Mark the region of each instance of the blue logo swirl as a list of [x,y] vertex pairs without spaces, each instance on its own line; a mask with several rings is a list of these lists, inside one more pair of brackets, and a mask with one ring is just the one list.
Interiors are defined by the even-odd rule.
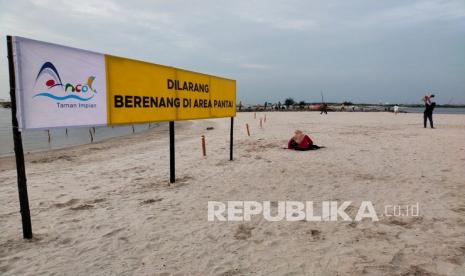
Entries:
[[72,94],[60,97],[47,92],[43,92],[35,95],[32,97],[34,98],[38,96],[48,97],[53,99],[58,100],[74,99],[82,101],[87,101],[93,98],[95,96],[93,95],[88,98],[83,98],[78,96],[74,94]]

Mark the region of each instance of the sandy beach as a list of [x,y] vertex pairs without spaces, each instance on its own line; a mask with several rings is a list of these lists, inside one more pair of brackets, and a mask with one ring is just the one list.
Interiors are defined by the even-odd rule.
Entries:
[[[465,115],[435,115],[436,129],[422,128],[422,114],[362,113],[331,113],[325,116],[315,112],[268,112],[263,128],[259,129],[259,120],[265,113],[238,113],[235,123],[235,161],[229,161],[229,119],[219,119],[176,122],[176,157],[177,183],[169,186],[168,125],[136,134],[87,145],[58,150],[28,154],[26,160],[30,204],[34,237],[31,241],[22,240],[14,157],[0,158],[0,275],[317,275],[465,275]],[[362,201],[372,201],[379,216],[379,221],[270,222],[257,215],[249,222],[208,222],[207,217],[207,201],[227,202],[232,200],[273,201],[352,201],[356,206]],[[327,147],[318,151],[300,152],[281,149],[296,128],[309,133],[315,143]],[[390,217],[382,215],[386,205],[411,205],[419,203],[420,216]],[[206,135],[207,157],[202,157],[200,135]],[[245,123],[251,126],[251,137],[246,136]],[[353,214],[357,210],[350,207],[346,213]]]

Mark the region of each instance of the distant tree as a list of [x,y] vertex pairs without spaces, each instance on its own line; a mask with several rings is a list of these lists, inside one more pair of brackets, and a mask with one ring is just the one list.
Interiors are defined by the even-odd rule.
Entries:
[[295,104],[295,102],[293,98],[288,98],[286,99],[285,100],[284,105],[285,105],[288,110],[290,105],[291,106]]
[[352,106],[354,104],[350,101],[345,101],[341,104],[348,106]]
[[307,103],[304,101],[300,101],[299,104],[299,108],[302,109],[305,107]]

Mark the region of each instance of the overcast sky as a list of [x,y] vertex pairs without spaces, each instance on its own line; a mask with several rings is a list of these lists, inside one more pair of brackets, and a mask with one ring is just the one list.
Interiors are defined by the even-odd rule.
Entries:
[[237,80],[237,99],[247,103],[276,102],[287,97],[308,101],[319,101],[322,90],[327,101],[349,100],[359,102],[417,103],[426,92],[431,91],[438,95],[438,103],[465,103],[465,1],[353,0],[296,1],[292,0],[280,1],[240,1],[226,0],[182,1],[72,0],[68,1],[48,0],[11,1],[0,0],[0,33],[1,37],[0,98],[8,98],[8,75],[6,57],[6,34],[17,35],[60,44],[223,76]]

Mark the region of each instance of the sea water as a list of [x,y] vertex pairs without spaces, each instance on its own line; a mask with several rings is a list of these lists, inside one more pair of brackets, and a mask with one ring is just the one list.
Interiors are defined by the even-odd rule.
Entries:
[[[22,133],[23,147],[25,153],[30,152],[39,151],[62,148],[76,145],[87,144],[91,142],[91,137],[89,131],[91,131],[95,142],[104,140],[109,138],[121,136],[133,133],[133,125],[128,125],[124,126],[107,127],[103,126],[99,127],[95,127],[95,134],[93,128],[89,127],[71,128],[67,128],[67,135],[65,128],[54,129],[50,129],[50,131],[44,130],[25,131]],[[0,106],[0,156],[13,154],[14,151],[11,124],[11,109],[1,108]],[[149,124],[139,124],[134,126],[134,132],[140,132],[149,129]],[[159,124],[150,124],[151,127],[155,127]],[[49,140],[49,132],[50,134],[50,143]]]

